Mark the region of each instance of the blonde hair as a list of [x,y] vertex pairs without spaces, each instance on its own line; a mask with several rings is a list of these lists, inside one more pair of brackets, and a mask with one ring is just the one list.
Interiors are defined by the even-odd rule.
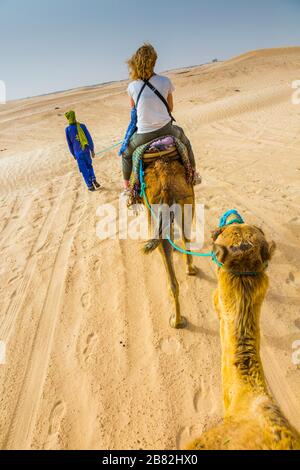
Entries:
[[151,44],[146,43],[136,51],[136,52],[127,62],[131,80],[149,80],[153,75],[158,56],[154,48]]

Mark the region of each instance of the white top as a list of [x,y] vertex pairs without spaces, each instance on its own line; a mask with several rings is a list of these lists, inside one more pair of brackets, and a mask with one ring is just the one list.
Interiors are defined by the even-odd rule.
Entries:
[[[142,94],[139,102],[137,111],[138,117],[138,134],[142,134],[152,132],[162,128],[169,123],[171,119],[165,105],[157,95],[147,86],[146,86]],[[168,97],[175,89],[170,79],[166,77],[158,75],[154,75],[149,81],[162,95],[167,100]],[[131,83],[128,88],[128,94],[134,101],[136,103],[139,93],[144,83],[142,80],[138,80]]]

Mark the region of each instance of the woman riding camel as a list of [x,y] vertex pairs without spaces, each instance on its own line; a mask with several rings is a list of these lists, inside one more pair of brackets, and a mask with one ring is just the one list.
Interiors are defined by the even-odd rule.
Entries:
[[153,46],[149,44],[144,44],[132,57],[128,62],[131,79],[133,80],[128,87],[128,93],[130,97],[130,102],[132,110],[137,113],[137,124],[133,126],[135,131],[129,140],[125,141],[121,150],[122,158],[122,163],[125,191],[129,189],[130,185],[130,178],[132,171],[132,155],[137,148],[142,145],[164,136],[173,136],[179,139],[187,148],[191,165],[195,168],[195,158],[190,142],[181,128],[173,124],[174,119],[171,114],[173,110],[173,93],[175,89],[170,79],[161,75],[157,75],[154,71],[158,56]]

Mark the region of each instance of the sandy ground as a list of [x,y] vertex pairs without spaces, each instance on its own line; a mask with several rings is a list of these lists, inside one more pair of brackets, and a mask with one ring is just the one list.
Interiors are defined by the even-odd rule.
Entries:
[[[195,279],[187,279],[181,255],[176,255],[182,312],[190,321],[187,331],[172,331],[167,324],[173,307],[167,291],[164,269],[158,253],[146,258],[140,253],[141,243],[136,241],[100,240],[96,237],[97,207],[107,202],[117,207],[121,181],[119,161],[114,151],[95,161],[95,168],[104,186],[102,193],[88,194],[67,150],[64,135],[64,112],[72,107],[89,127],[99,150],[120,139],[128,121],[128,101],[125,82],[9,103],[0,109],[0,340],[7,342],[7,363],[0,367],[0,446],[6,449],[176,449],[221,419],[220,342],[217,319],[210,300],[217,281],[214,267],[209,260],[195,260],[202,273]],[[300,370],[292,362],[292,343],[300,338],[300,214],[300,107],[291,103],[292,81],[300,78],[300,47],[250,53],[227,62],[177,71],[169,73],[176,86],[176,117],[192,141],[204,182],[196,191],[197,201],[206,205],[206,250],[210,243],[210,233],[225,210],[236,206],[249,222],[260,226],[278,245],[277,254],[270,268],[271,286],[262,314],[262,356],[269,385],[290,421],[300,430]]]

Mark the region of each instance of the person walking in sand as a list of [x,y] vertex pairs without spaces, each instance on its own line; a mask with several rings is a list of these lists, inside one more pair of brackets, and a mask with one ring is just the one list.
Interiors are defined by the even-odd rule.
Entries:
[[[158,56],[153,46],[149,44],[143,44],[128,62],[131,79],[133,80],[128,87],[128,92],[130,99],[130,103],[132,110],[132,121],[128,130],[120,152],[122,156],[122,165],[124,181],[124,187],[125,193],[129,191],[130,184],[129,180],[132,172],[132,156],[135,150],[140,146],[161,137],[168,136],[173,136],[181,140],[187,149],[191,165],[196,170],[195,158],[190,141],[186,136],[183,129],[173,124],[174,120],[172,115],[173,107],[173,92],[175,89],[171,81],[168,77],[157,75],[154,71]],[[200,184],[200,177],[196,174],[195,184]]]
[[77,163],[80,171],[88,188],[91,192],[99,190],[101,187],[96,178],[93,167],[92,158],[95,158],[94,145],[92,138],[86,126],[78,122],[74,111],[68,111],[65,115],[70,125],[66,128],[66,136],[70,151]]

